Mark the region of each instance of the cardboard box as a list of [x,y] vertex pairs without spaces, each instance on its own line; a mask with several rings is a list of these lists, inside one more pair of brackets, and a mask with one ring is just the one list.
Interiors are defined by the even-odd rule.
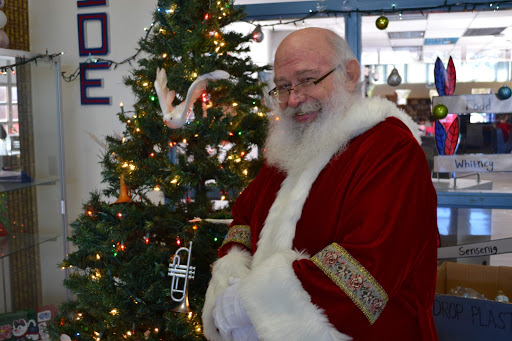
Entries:
[[[488,340],[499,341],[512,340],[512,304],[503,303],[493,301],[500,290],[512,300],[512,267],[498,267],[445,262],[439,267],[436,293],[433,308],[434,318],[440,341],[456,341],[460,340],[469,341],[477,341]],[[485,296],[488,300],[467,298],[450,295],[450,291],[458,286],[473,289]]]

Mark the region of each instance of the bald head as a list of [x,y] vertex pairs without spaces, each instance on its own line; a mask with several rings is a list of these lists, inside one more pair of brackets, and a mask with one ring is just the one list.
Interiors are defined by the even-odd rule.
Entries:
[[[346,41],[330,30],[319,28],[307,28],[295,31],[287,36],[281,43],[276,51],[274,63],[274,80],[277,86],[288,86],[292,87],[302,82],[306,79],[318,79],[335,68],[343,76],[345,88],[349,91],[353,92],[359,80],[360,72],[360,67]],[[288,103],[280,103],[281,107],[298,105],[310,97],[321,101],[329,97],[334,87],[332,75],[323,80],[307,93],[300,96],[289,96]]]
[[318,51],[322,51],[322,54],[329,54],[329,56],[334,56],[335,51],[331,42],[332,39],[339,38],[334,32],[324,29],[318,28],[307,28],[305,29],[295,31],[288,35],[281,43],[276,51],[275,60],[278,61],[286,57],[290,50],[297,50],[297,52],[308,50]]

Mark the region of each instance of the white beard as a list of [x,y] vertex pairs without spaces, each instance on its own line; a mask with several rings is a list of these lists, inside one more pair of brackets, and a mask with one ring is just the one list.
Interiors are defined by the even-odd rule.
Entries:
[[[265,145],[265,156],[268,163],[288,173],[299,171],[306,168],[308,163],[318,155],[325,151],[325,146],[337,133],[340,121],[344,119],[348,110],[360,99],[359,95],[347,92],[342,85],[332,92],[331,97],[325,103],[315,102],[303,103],[299,107],[282,110],[277,106],[274,111],[280,120],[272,120]],[[312,122],[297,122],[294,117],[295,112],[309,112],[317,110],[320,108],[320,112]],[[346,146],[346,142],[340,146],[339,152],[343,151]]]

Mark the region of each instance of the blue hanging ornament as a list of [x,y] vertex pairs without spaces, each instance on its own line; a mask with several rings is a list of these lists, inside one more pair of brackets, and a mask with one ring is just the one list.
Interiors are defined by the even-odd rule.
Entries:
[[499,89],[497,93],[497,97],[501,100],[506,100],[510,98],[512,94],[511,88],[506,85],[504,85]]

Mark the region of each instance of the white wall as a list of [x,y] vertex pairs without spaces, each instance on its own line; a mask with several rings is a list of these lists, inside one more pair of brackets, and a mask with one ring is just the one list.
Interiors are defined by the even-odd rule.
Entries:
[[[130,110],[134,100],[131,90],[122,83],[122,77],[128,75],[130,67],[127,63],[114,69],[89,72],[89,78],[103,78],[103,88],[89,89],[89,96],[100,97],[111,97],[111,105],[81,105],[79,79],[69,83],[62,81],[63,127],[68,210],[69,221],[74,220],[80,212],[82,203],[89,198],[88,193],[101,185],[101,168],[99,164],[102,149],[87,133],[91,133],[101,139],[115,131],[121,133],[123,128],[116,115],[119,110],[119,103],[123,102],[126,110]],[[149,27],[152,21],[152,13],[156,5],[156,1],[121,0],[110,0],[107,7],[93,7],[78,9],[75,1],[63,0],[29,0],[29,10],[30,44],[32,52],[43,53],[48,49],[49,53],[64,52],[62,59],[62,71],[70,74],[87,58],[79,57],[78,47],[77,14],[107,12],[109,21],[110,55],[100,57],[116,61],[121,61],[135,53],[138,40],[145,35],[144,27]]]

